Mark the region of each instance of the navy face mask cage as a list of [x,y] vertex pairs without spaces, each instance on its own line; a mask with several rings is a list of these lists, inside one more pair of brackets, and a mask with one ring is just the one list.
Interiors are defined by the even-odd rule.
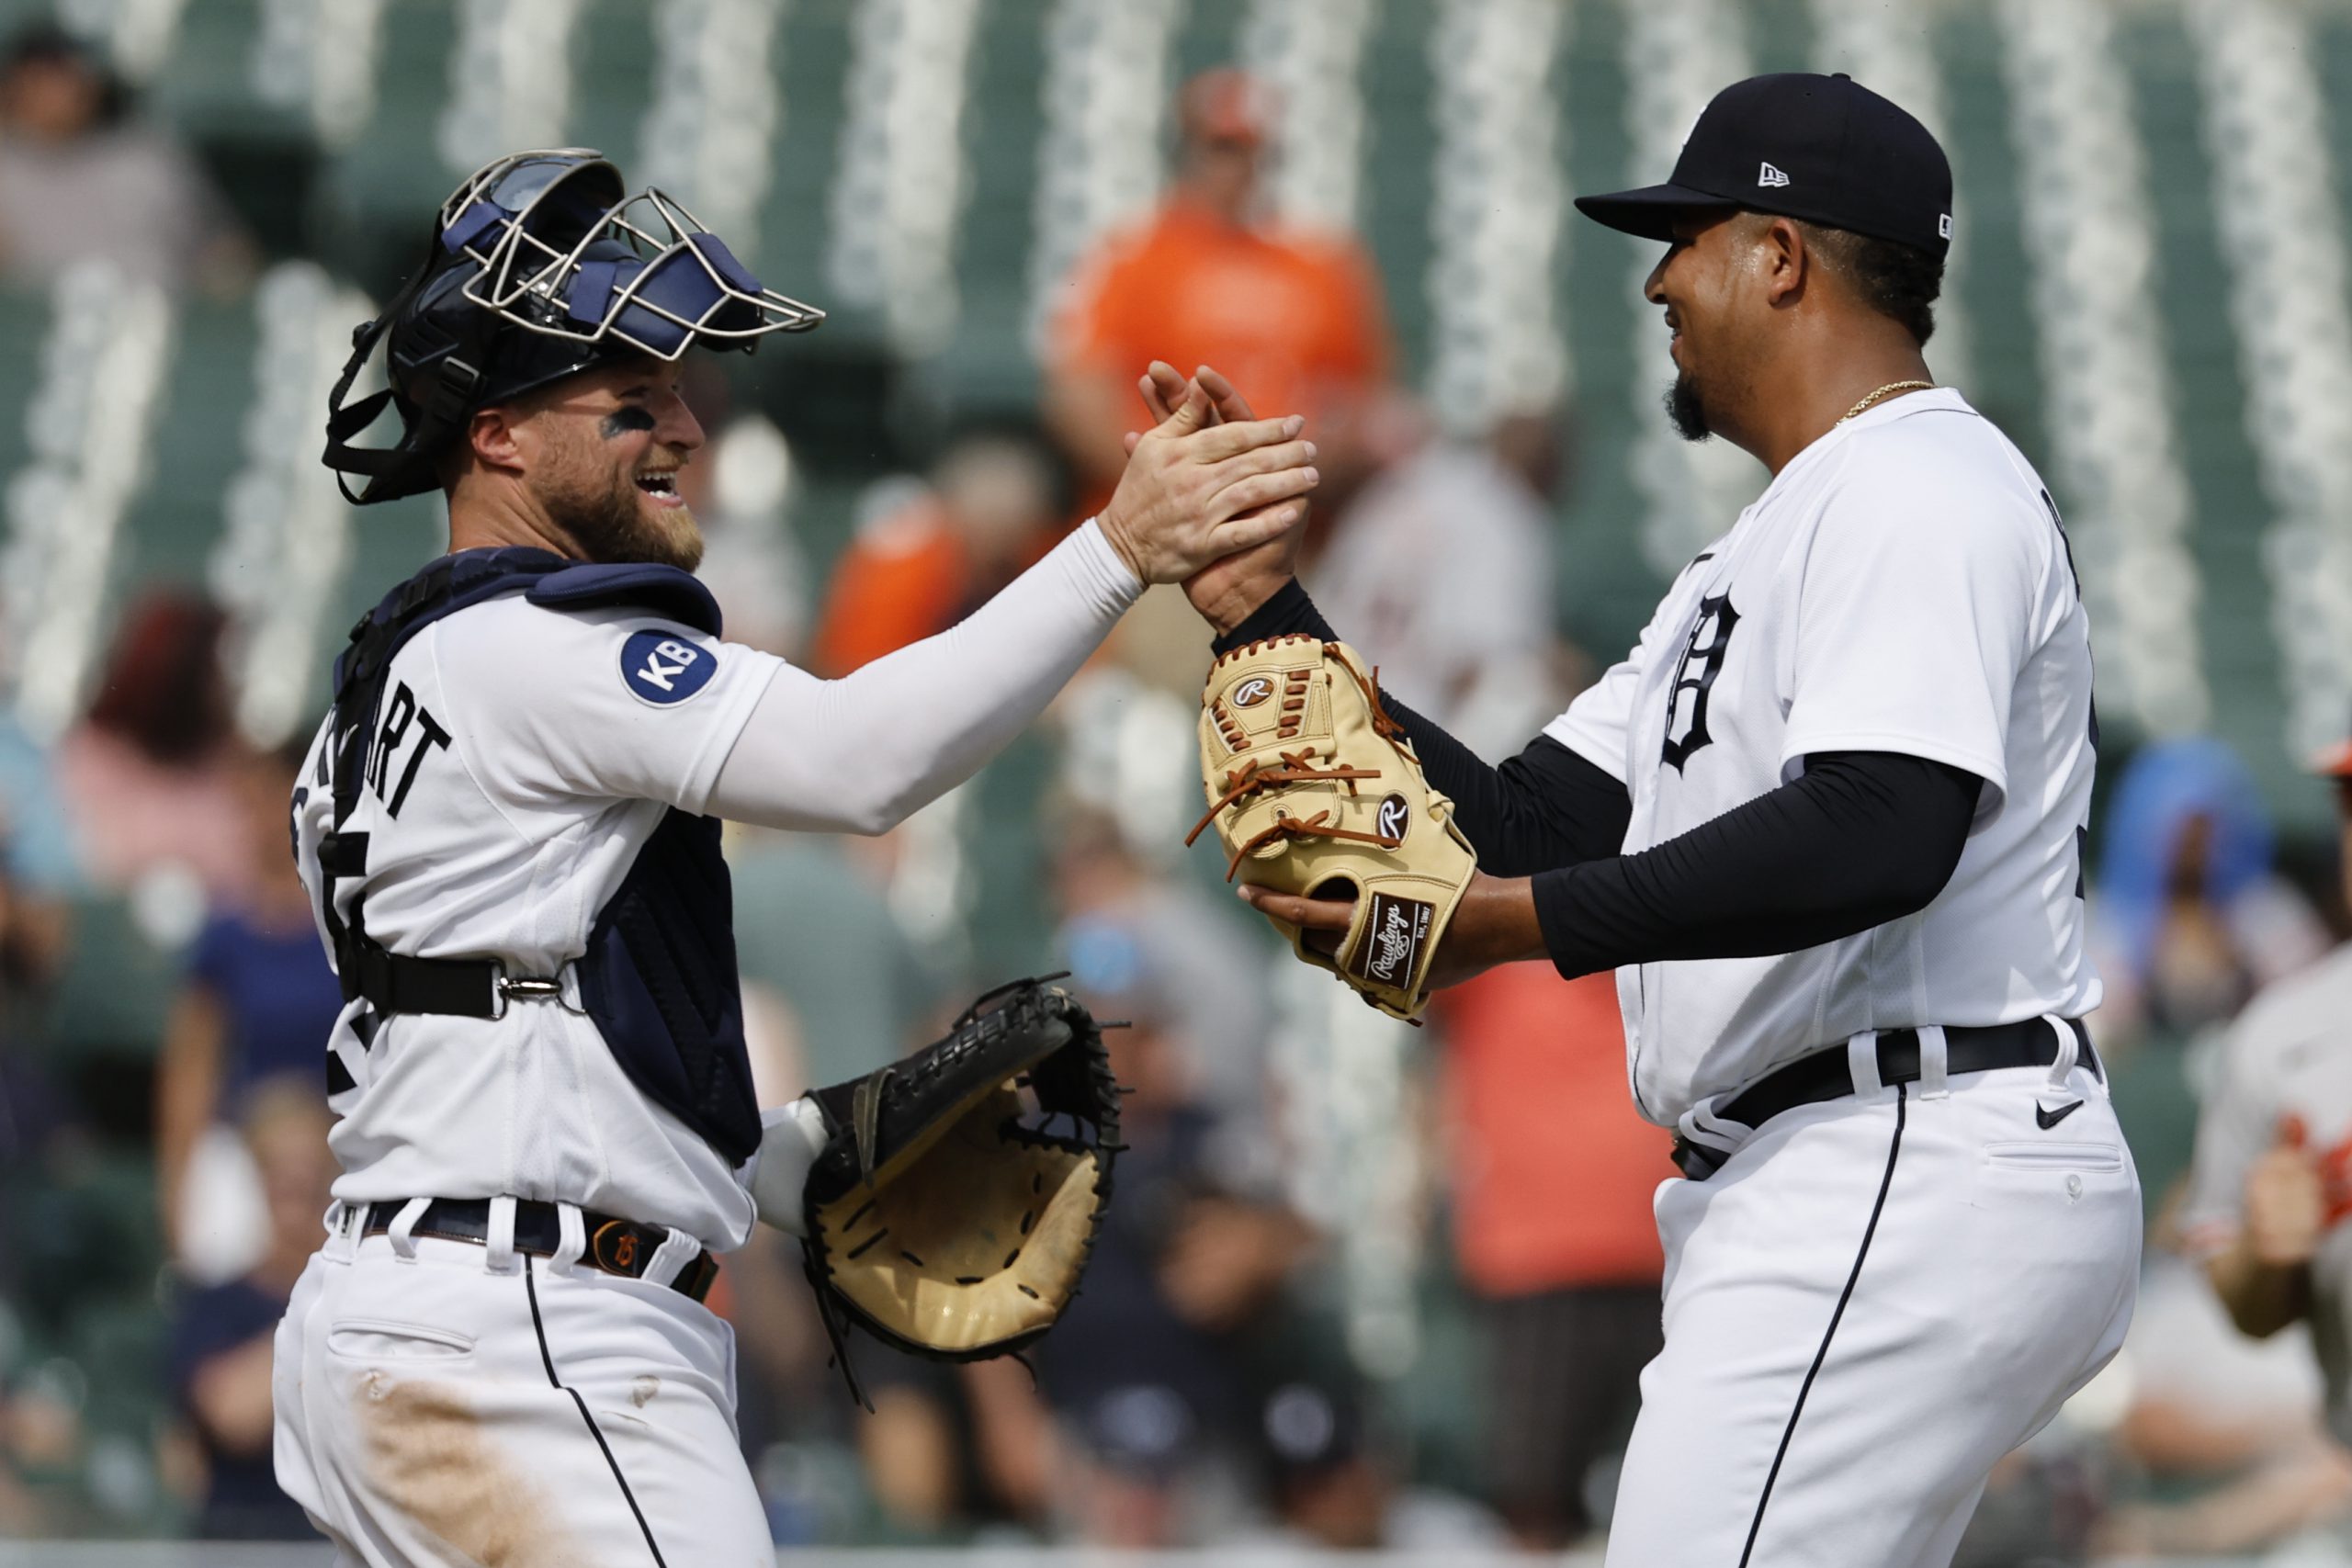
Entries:
[[[765,288],[685,208],[657,189],[628,197],[617,167],[591,149],[568,149],[514,153],[478,171],[443,204],[426,254],[408,284],[377,319],[354,332],[354,353],[331,396],[324,459],[355,505],[394,499],[435,487],[435,456],[471,412],[597,364],[639,354],[672,363],[694,345],[750,350],[769,333],[807,331],[824,320],[822,310]],[[345,407],[344,399],[380,340],[385,343],[389,388]],[[350,444],[390,405],[398,408],[405,428],[392,447],[363,448]],[[355,495],[345,475],[367,480]]]

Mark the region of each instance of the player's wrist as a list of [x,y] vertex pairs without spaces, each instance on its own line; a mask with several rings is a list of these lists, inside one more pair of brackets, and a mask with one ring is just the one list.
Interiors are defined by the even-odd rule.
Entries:
[[1125,568],[1139,581],[1148,585],[1153,581],[1148,570],[1148,564],[1134,536],[1132,528],[1116,511],[1115,502],[1103,508],[1094,520],[1096,530]]
[[1124,608],[1150,583],[1114,539],[1097,517],[1080,526],[1067,542],[1079,558],[1077,567],[1088,582],[1112,596]]
[[1530,878],[1498,878],[1475,871],[1448,928],[1445,943],[1434,964],[1433,987],[1458,985],[1502,964],[1546,956]]
[[1193,598],[1194,607],[1219,638],[1230,637],[1295,579],[1287,568],[1232,581],[1209,593]]

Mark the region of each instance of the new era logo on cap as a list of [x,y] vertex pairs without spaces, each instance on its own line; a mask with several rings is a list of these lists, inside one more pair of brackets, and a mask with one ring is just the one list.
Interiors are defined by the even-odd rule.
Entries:
[[1791,184],[1789,175],[1768,161],[1760,164],[1758,184],[1758,187],[1782,187]]

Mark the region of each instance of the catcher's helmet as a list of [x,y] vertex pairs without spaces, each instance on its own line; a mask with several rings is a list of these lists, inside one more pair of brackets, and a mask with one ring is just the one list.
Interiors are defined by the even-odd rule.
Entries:
[[[618,167],[592,149],[564,149],[512,153],[478,171],[443,204],[419,269],[377,318],[355,330],[353,354],[330,398],[325,461],[355,505],[390,500],[435,488],[437,454],[470,413],[605,361],[639,354],[673,361],[695,344],[749,350],[767,333],[811,329],[824,312],[764,288],[693,215],[657,189],[628,197]],[[385,345],[387,389],[345,406],[343,400],[380,340]],[[391,447],[364,448],[350,445],[390,404],[401,418],[402,437]],[[367,481],[355,495],[345,476]]]

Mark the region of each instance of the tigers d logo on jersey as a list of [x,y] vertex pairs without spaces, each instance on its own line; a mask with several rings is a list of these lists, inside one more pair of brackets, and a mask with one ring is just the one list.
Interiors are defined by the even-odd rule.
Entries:
[[1707,724],[1710,692],[1720,671],[1734,631],[1740,618],[1726,592],[1702,600],[1699,615],[1679,662],[1670,692],[1663,760],[1680,772],[1691,755],[1713,742]]

